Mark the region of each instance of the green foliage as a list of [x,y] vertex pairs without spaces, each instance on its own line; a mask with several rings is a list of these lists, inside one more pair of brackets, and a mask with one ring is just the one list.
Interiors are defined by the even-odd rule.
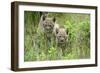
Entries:
[[[62,56],[62,59],[68,59],[66,60],[75,59],[83,59],[90,58],[90,15],[88,14],[71,13],[70,13],[49,13],[49,16],[52,17],[56,17],[56,21],[60,26],[64,26],[68,31],[68,42],[66,43],[67,45],[66,51],[64,56]],[[25,22],[24,31],[24,48],[25,46],[24,52],[25,50],[24,56],[24,60],[27,61],[36,61],[38,57],[39,59],[37,60],[56,60],[58,56],[57,55],[58,50],[55,46],[57,45],[53,43],[55,42],[54,39],[52,39],[52,44],[53,44],[53,45],[49,47],[45,45],[46,43],[45,44],[46,40],[45,37],[42,36],[45,34],[41,33],[41,31],[38,27],[39,22],[40,18],[40,12],[25,11],[24,14],[24,24]],[[38,46],[41,46],[39,47],[37,47],[36,43],[40,43],[39,44]],[[40,51],[40,52],[38,51],[39,49]],[[38,36],[37,34],[38,32]]]
[[56,48],[52,47],[48,50],[49,59],[53,60],[56,59]]

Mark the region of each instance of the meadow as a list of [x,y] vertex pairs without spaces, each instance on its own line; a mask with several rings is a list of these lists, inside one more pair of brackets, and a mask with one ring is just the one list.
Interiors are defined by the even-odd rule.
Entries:
[[[56,17],[56,22],[61,25],[62,25],[67,29],[69,30],[68,39],[67,46],[67,50],[64,56],[62,56],[62,59],[66,60],[81,59],[86,59],[90,58],[90,49],[91,51],[90,46],[90,16],[89,14],[75,13],[54,13],[52,12],[48,14],[50,15],[48,16],[52,17]],[[38,56],[40,57],[40,61],[42,61],[46,60],[46,56],[48,56],[48,60],[56,60],[57,57],[55,53],[56,53],[57,50],[58,49],[53,46],[50,47],[47,54],[45,54],[43,48],[44,48],[44,44],[42,42],[45,40],[43,39],[35,39],[37,32],[38,32],[42,31],[38,29],[38,27],[41,15],[41,12],[29,11],[25,11],[24,14],[24,61],[36,61],[36,57]],[[41,53],[38,55],[36,55],[37,51],[34,46],[34,42],[36,41],[40,41],[40,43],[42,47],[39,48],[42,49]],[[40,38],[42,38],[41,35]]]

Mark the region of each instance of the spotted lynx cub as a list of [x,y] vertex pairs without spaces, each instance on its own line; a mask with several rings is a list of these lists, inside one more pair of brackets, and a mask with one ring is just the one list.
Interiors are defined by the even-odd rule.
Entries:
[[48,14],[43,14],[41,17],[40,21],[39,26],[41,29],[43,33],[45,33],[46,36],[49,37],[52,35],[55,23],[56,19],[53,17],[49,18],[51,17],[48,17]]
[[63,27],[58,27],[56,28],[55,29],[56,44],[56,48],[58,49],[57,52],[58,50],[57,54],[60,60],[62,57],[62,55],[64,55],[66,51],[66,47],[67,43],[68,39],[67,41],[68,37],[68,31]]
[[[39,24],[36,38],[38,41],[35,42],[35,45],[37,46],[35,46],[38,51],[37,52],[36,57],[37,55],[37,60],[42,60],[40,58],[42,57],[39,57],[39,54],[44,53],[47,57],[48,51],[53,45],[52,43],[53,39],[53,32],[56,19],[53,17],[49,17],[47,13],[43,13],[45,14],[41,14],[43,15],[41,16]],[[44,58],[48,60],[48,57]]]

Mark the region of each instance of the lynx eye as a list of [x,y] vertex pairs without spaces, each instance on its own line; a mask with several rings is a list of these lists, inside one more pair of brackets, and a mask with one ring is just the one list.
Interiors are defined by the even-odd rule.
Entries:
[[44,27],[47,26],[47,23],[44,23],[43,25]]
[[49,25],[45,24],[45,28],[46,27]]
[[51,27],[52,27],[52,25],[48,25]]

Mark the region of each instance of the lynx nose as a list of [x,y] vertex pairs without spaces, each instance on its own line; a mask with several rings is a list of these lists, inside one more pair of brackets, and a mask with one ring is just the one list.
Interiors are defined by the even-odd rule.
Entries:
[[63,38],[62,40],[61,38],[61,42],[64,42]]
[[60,38],[60,42],[64,42],[65,39],[64,38]]

